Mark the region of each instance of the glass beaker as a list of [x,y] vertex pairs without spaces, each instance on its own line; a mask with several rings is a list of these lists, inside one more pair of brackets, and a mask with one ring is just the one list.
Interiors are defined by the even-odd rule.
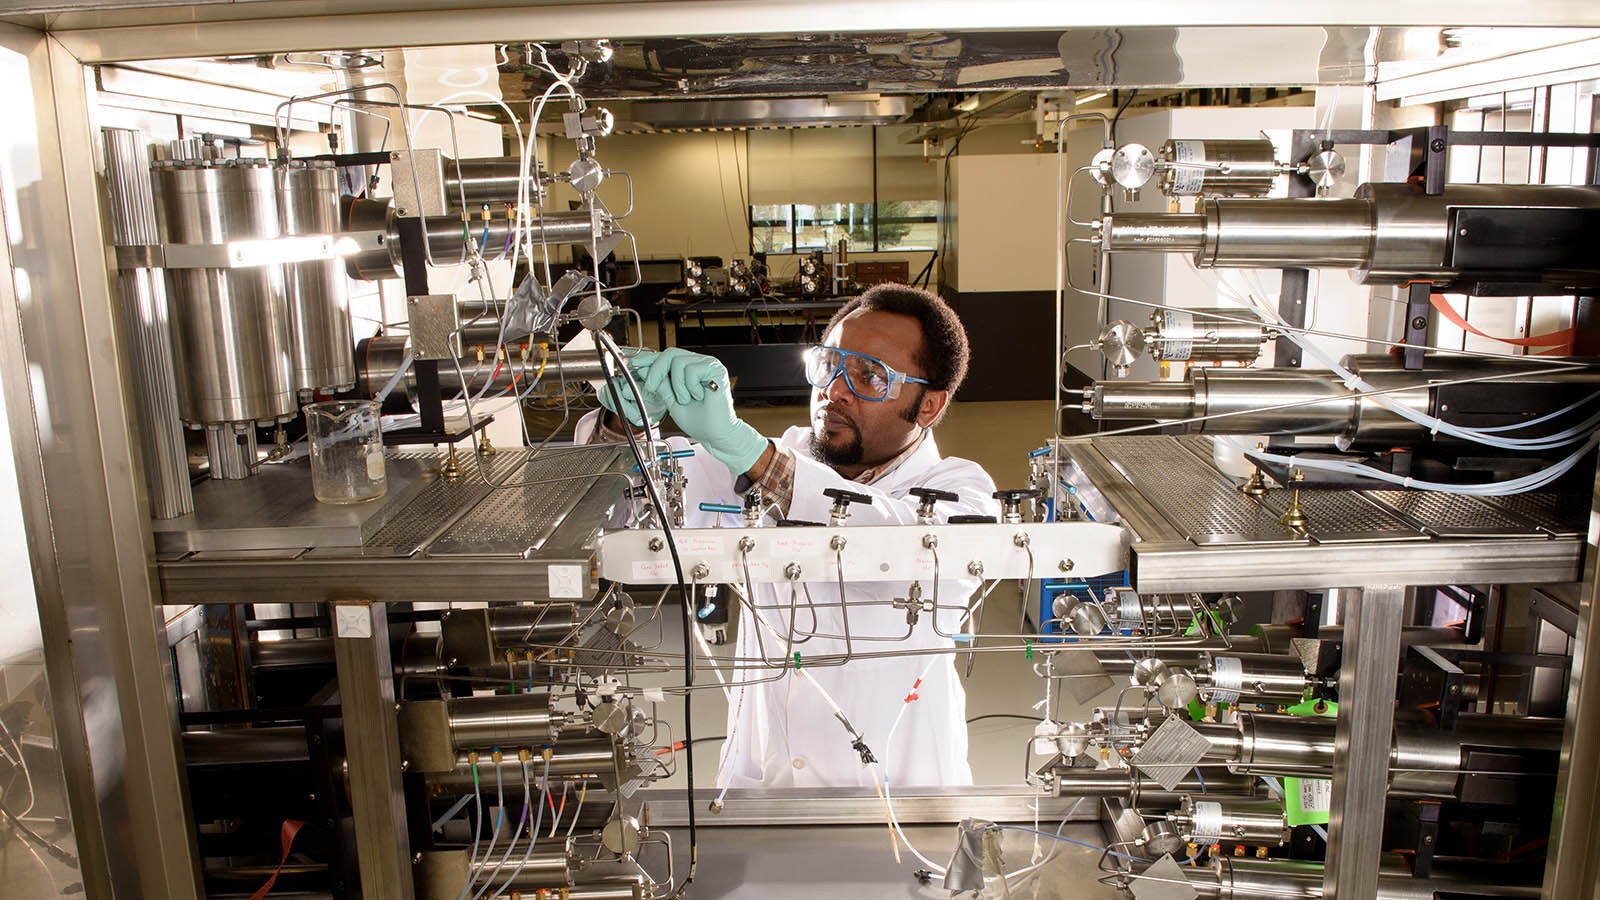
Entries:
[[380,405],[377,401],[359,400],[336,400],[309,404],[303,407],[306,417],[314,496],[318,501],[335,504],[352,504],[380,497],[386,492],[387,482],[380,423]]

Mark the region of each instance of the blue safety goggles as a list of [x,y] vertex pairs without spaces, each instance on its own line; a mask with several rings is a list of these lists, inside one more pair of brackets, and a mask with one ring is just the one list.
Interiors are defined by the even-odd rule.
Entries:
[[840,374],[844,375],[848,389],[857,397],[863,400],[876,402],[895,398],[899,395],[902,383],[931,384],[927,380],[898,372],[879,359],[865,354],[824,345],[818,345],[807,349],[804,354],[806,376],[809,384],[819,390],[826,389]]

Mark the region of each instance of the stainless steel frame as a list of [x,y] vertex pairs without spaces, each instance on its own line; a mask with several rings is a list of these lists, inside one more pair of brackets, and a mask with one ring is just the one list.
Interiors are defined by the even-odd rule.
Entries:
[[[60,747],[88,897],[198,898],[199,876],[168,663],[159,623],[146,504],[136,442],[126,411],[133,408],[112,295],[94,151],[100,142],[91,128],[83,67],[61,44],[41,34],[7,27],[0,31],[0,47],[27,60],[27,83],[7,83],[2,89],[33,97],[35,117],[6,125],[34,135],[34,158],[12,161],[3,176],[16,187],[22,241],[8,250],[0,329],[0,379],[6,392],[54,708],[64,721],[83,723],[60,731]],[[26,270],[28,293],[19,296],[13,269]],[[40,174],[32,184],[18,181],[29,168]]]

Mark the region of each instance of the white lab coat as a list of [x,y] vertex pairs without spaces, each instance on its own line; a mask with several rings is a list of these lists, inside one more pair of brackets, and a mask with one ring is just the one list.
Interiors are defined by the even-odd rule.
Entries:
[[[768,658],[783,668],[741,670],[733,693],[717,785],[782,787],[871,786],[872,775],[816,687],[795,673],[785,643],[752,621],[748,610],[739,610],[735,654],[742,659]],[[853,660],[842,666],[811,665],[808,669],[860,732],[893,786],[972,784],[967,755],[966,704],[953,653]],[[796,475],[789,519],[827,523],[832,502],[822,491],[835,486],[872,496],[872,505],[853,504],[849,524],[915,524],[918,499],[907,492],[913,487],[928,487],[957,493],[960,502],[936,504],[938,519],[961,514],[998,515],[994,482],[979,465],[961,458],[942,459],[930,433],[914,453],[871,486],[850,481],[810,455],[807,427],[792,427],[778,441],[796,454]],[[952,640],[935,634],[933,616],[923,613],[909,635],[905,612],[887,603],[907,596],[908,582],[862,582],[844,584],[855,654],[956,646]],[[690,527],[742,526],[740,517],[699,511],[700,502],[740,504],[732,473],[707,452],[682,460],[686,478],[686,524]],[[806,583],[817,609],[814,628],[803,590],[797,595],[796,640],[805,633],[843,635],[837,580]],[[789,587],[757,584],[754,600],[769,624],[787,637],[790,612]],[[940,607],[963,606],[979,584],[975,579],[941,577],[937,595]],[[805,659],[844,654],[844,641],[813,636],[792,646]],[[948,611],[939,616],[939,630],[948,635],[962,630],[960,612]],[[889,729],[914,692],[890,748],[887,741]],[[941,574],[957,572],[955,552],[941,560]],[[576,436],[581,443],[593,431],[593,424],[582,422]],[[934,585],[922,584],[924,599],[934,597]],[[672,438],[675,447],[693,446],[682,438]]]

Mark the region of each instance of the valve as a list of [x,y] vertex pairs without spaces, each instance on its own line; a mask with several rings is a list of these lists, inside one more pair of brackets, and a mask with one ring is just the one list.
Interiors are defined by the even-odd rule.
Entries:
[[1013,489],[996,491],[992,496],[1001,502],[1002,508],[1001,522],[1016,524],[1022,522],[1021,505],[1024,499],[1037,499],[1042,497],[1042,492],[1036,489]]
[[952,492],[924,487],[910,488],[909,493],[918,498],[920,502],[917,511],[917,519],[919,524],[934,524],[934,506],[937,501],[959,502],[959,496]]
[[870,495],[855,492],[840,488],[826,488],[822,493],[834,501],[830,513],[831,524],[835,526],[842,525],[846,522],[850,515],[849,506],[854,503],[870,504],[873,500]]

